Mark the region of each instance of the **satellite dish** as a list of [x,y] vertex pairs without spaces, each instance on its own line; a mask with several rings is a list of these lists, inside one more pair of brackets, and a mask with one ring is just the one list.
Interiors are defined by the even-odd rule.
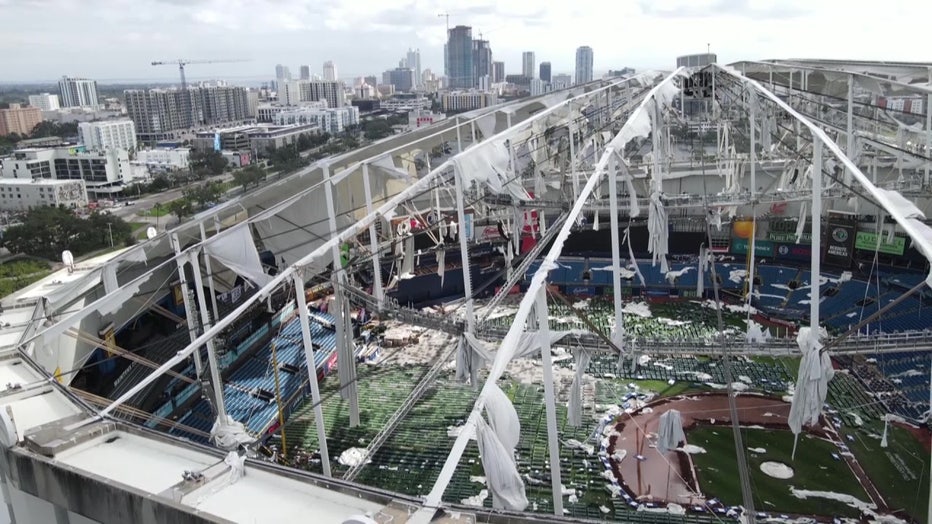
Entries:
[[63,250],[61,257],[63,264],[67,266],[70,272],[74,269],[74,258],[72,253],[68,250]]
[[363,515],[353,515],[343,521],[343,524],[377,524],[377,522],[370,517]]
[[15,423],[12,414],[10,405],[0,409],[0,444],[2,444],[4,448],[10,448],[14,446],[19,442],[19,438]]
[[146,231],[146,235],[148,239],[151,239],[155,237],[158,233],[155,227],[151,226],[149,226]]

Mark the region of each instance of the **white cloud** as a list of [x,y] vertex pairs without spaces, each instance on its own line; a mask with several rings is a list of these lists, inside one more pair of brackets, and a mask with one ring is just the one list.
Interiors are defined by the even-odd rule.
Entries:
[[451,24],[471,25],[476,39],[480,31],[491,43],[495,60],[503,60],[509,73],[519,69],[521,51],[534,50],[538,61],[551,61],[555,72],[572,72],[575,48],[584,44],[594,48],[596,70],[623,67],[671,67],[676,55],[705,51],[707,42],[722,61],[790,57],[877,59],[908,61],[927,60],[925,36],[920,22],[932,16],[932,3],[890,0],[882,4],[836,0],[657,0],[620,1],[590,0],[478,0],[457,4],[444,0],[19,0],[0,0],[0,16],[6,27],[0,34],[0,49],[17,51],[0,55],[0,68],[6,81],[51,80],[64,74],[77,74],[102,79],[175,79],[171,68],[151,68],[152,59],[249,57],[249,63],[191,67],[190,77],[224,77],[234,80],[249,77],[270,78],[276,62],[289,65],[295,72],[302,63],[319,73],[323,62],[333,59],[346,77],[376,74],[395,65],[408,47],[420,47],[424,66],[441,72],[445,21],[436,15],[449,10]]

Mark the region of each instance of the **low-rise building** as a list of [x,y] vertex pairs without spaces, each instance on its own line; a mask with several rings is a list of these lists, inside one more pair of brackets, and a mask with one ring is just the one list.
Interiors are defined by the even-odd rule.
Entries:
[[136,152],[135,158],[130,162],[135,166],[139,166],[145,169],[148,175],[152,175],[186,169],[189,167],[190,148],[182,147],[176,148],[164,148],[146,149]]
[[349,126],[359,125],[359,108],[351,106],[337,108],[311,108],[305,107],[291,108],[287,111],[277,113],[274,118],[274,123],[278,125],[312,124],[318,127],[322,133],[337,134],[344,132]]
[[446,115],[429,111],[419,110],[408,112],[408,128],[411,130],[428,126],[445,119]]
[[497,95],[491,92],[471,91],[455,91],[441,94],[441,107],[444,112],[448,112],[452,111],[457,112],[473,110],[491,106],[498,103]]
[[122,192],[125,185],[134,180],[127,151],[120,149],[104,151],[88,151],[82,146],[65,146],[67,147],[17,149],[11,156],[0,159],[0,175],[5,179],[31,180],[36,179],[65,180],[84,180],[88,194],[93,198],[106,198]]
[[399,94],[389,98],[383,99],[380,104],[381,109],[394,112],[404,112],[430,109],[431,105],[430,99],[419,95],[407,94]]
[[193,141],[194,147],[201,150],[212,149],[218,149],[222,151],[251,152],[258,156],[266,154],[269,149],[296,145],[300,137],[306,135],[314,135],[320,132],[319,128],[313,124],[275,125],[265,124],[257,124],[198,132]]
[[325,99],[320,101],[314,101],[302,102],[294,106],[290,106],[278,104],[260,104],[257,108],[257,121],[260,123],[273,123],[279,113],[293,111],[297,108],[323,109],[329,107]]
[[87,191],[83,180],[16,179],[0,179],[0,211],[25,211],[35,207],[48,206],[60,206],[73,209],[86,207],[88,203]]
[[566,89],[572,86],[572,77],[567,74],[558,74],[552,76],[552,80],[551,82],[553,90],[559,90]]

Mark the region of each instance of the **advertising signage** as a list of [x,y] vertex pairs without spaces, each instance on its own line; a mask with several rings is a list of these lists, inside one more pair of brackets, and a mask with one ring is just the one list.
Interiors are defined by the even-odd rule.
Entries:
[[[791,243],[797,243],[796,233],[799,223],[797,219],[780,219],[771,221],[767,233],[767,239],[774,242]],[[799,239],[800,243],[811,244],[811,224],[807,222]]]
[[856,233],[856,222],[849,217],[837,215],[829,214],[827,225],[825,239],[826,246],[824,254],[824,262],[835,266],[846,267],[850,267],[853,260]]
[[882,236],[878,250],[878,235],[875,233],[859,231],[856,236],[855,248],[872,252],[877,250],[881,253],[895,255],[903,255],[905,251],[906,241],[905,237],[898,236],[892,237],[892,242],[888,242],[886,234]]
[[[760,257],[773,257],[774,249],[773,243],[767,240],[756,240],[754,246],[755,256]],[[744,255],[748,254],[749,249],[748,245],[750,240],[739,238],[732,238],[730,252],[733,254]]]
[[774,257],[779,259],[811,260],[811,246],[806,244],[784,243],[779,243],[774,245]]
[[[785,243],[796,243],[796,235],[795,231],[789,232],[768,231],[767,236],[767,240]],[[805,231],[800,237],[800,243],[811,244],[811,231]]]

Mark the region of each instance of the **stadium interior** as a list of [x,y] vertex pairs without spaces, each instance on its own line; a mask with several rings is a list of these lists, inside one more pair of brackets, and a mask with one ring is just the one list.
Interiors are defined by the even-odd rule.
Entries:
[[[932,232],[925,217],[932,208],[931,82],[926,64],[775,60],[699,68],[605,80],[463,115],[332,158],[197,215],[193,219],[113,257],[82,262],[3,301],[3,338],[9,357],[39,370],[48,379],[6,388],[7,404],[25,388],[52,388],[78,408],[70,423],[110,421],[177,446],[234,454],[247,464],[275,463],[303,482],[345,481],[406,505],[410,522],[427,522],[441,514],[470,514],[478,521],[519,522],[532,519],[707,523],[726,520],[854,519],[928,523],[932,341]],[[389,522],[390,510],[369,513],[372,522]]]

